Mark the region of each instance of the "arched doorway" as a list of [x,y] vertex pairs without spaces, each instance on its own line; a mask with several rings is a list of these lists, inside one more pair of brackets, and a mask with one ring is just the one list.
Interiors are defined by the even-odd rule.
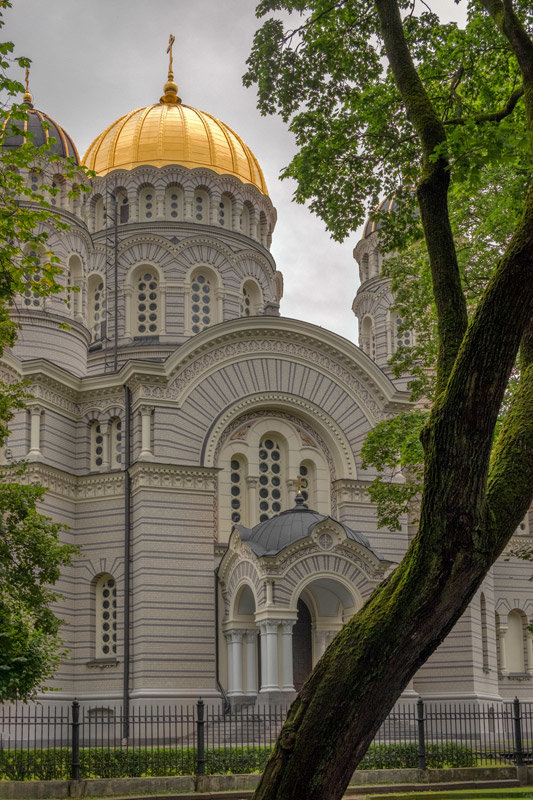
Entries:
[[300,598],[297,604],[297,619],[293,629],[293,677],[295,690],[299,691],[312,669],[312,618],[308,607],[304,601]]

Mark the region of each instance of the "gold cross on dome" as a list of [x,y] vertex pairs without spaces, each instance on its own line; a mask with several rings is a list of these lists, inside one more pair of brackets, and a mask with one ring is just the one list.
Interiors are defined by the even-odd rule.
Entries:
[[168,47],[166,51],[169,55],[169,79],[171,79],[173,75],[173,59],[172,48],[175,41],[175,36],[170,33]]
[[291,485],[295,486],[297,489],[297,494],[301,494],[302,490],[307,488],[308,484],[308,481],[300,475],[299,474],[297,480],[291,481]]
[[29,93],[29,78],[30,70],[27,66],[26,68],[25,73],[25,83],[26,93]]

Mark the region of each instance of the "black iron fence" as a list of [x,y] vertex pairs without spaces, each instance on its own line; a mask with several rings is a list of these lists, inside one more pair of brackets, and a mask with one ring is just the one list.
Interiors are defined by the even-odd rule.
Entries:
[[[125,717],[120,707],[83,707],[75,700],[71,706],[48,707],[19,705],[0,708],[0,780],[49,780],[259,772],[263,769],[285,717],[286,708],[241,707],[226,713],[218,706],[208,706],[200,699],[193,707],[139,707]],[[486,704],[438,704],[419,702],[396,707],[382,726],[359,766],[363,769],[463,767],[533,763],[533,705],[516,700],[512,703]]]

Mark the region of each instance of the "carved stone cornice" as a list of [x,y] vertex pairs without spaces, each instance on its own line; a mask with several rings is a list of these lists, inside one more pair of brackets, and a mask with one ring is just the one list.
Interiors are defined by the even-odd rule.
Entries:
[[31,462],[19,480],[23,484],[33,484],[37,483],[45,487],[52,494],[74,501],[122,496],[124,492],[124,472],[117,471],[79,476],[73,475],[40,462]]
[[130,469],[133,492],[148,488],[154,488],[162,490],[190,492],[205,494],[214,494],[217,487],[217,477],[219,470],[215,468],[201,468],[168,464],[161,464],[150,462],[136,462]]
[[367,492],[372,482],[368,481],[341,478],[333,482],[332,489],[336,494],[338,504],[345,503],[370,504],[371,500]]

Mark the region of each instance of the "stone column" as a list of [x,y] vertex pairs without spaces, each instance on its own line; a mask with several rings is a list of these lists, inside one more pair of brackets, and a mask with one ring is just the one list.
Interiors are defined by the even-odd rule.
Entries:
[[248,500],[247,504],[248,510],[248,515],[247,513],[249,527],[252,527],[259,522],[258,512],[257,514],[258,506],[258,496],[257,492],[258,482],[258,477],[254,476],[248,476],[246,479]]
[[278,621],[264,621],[260,623],[261,627],[262,679],[261,691],[279,691],[278,670]]
[[282,624],[282,684],[281,689],[284,691],[294,691],[293,672],[293,661],[292,636],[294,621],[284,621]]
[[27,454],[27,459],[33,459],[42,457],[40,446],[41,415],[43,410],[41,406],[35,405],[30,406],[30,448]]
[[152,441],[151,429],[153,408],[149,406],[142,405],[139,409],[141,416],[141,451],[139,455],[139,460],[153,460]]
[[226,634],[228,653],[228,695],[243,695],[242,669],[242,651],[243,631],[231,631]]
[[506,638],[508,630],[507,625],[502,625],[500,622],[499,631],[499,639],[498,643],[500,658],[500,670],[502,675],[507,675],[508,673],[507,659],[506,646]]
[[246,631],[246,694],[251,695],[257,693],[257,629],[251,629]]
[[105,422],[100,422],[99,425],[103,440],[102,445],[102,466],[100,469],[103,471],[108,471],[110,468],[110,425],[107,421]]
[[[533,635],[528,629],[526,632],[526,654],[527,658],[526,665],[526,670],[529,675],[533,675]],[[530,619],[528,621],[528,625],[532,624]]]

